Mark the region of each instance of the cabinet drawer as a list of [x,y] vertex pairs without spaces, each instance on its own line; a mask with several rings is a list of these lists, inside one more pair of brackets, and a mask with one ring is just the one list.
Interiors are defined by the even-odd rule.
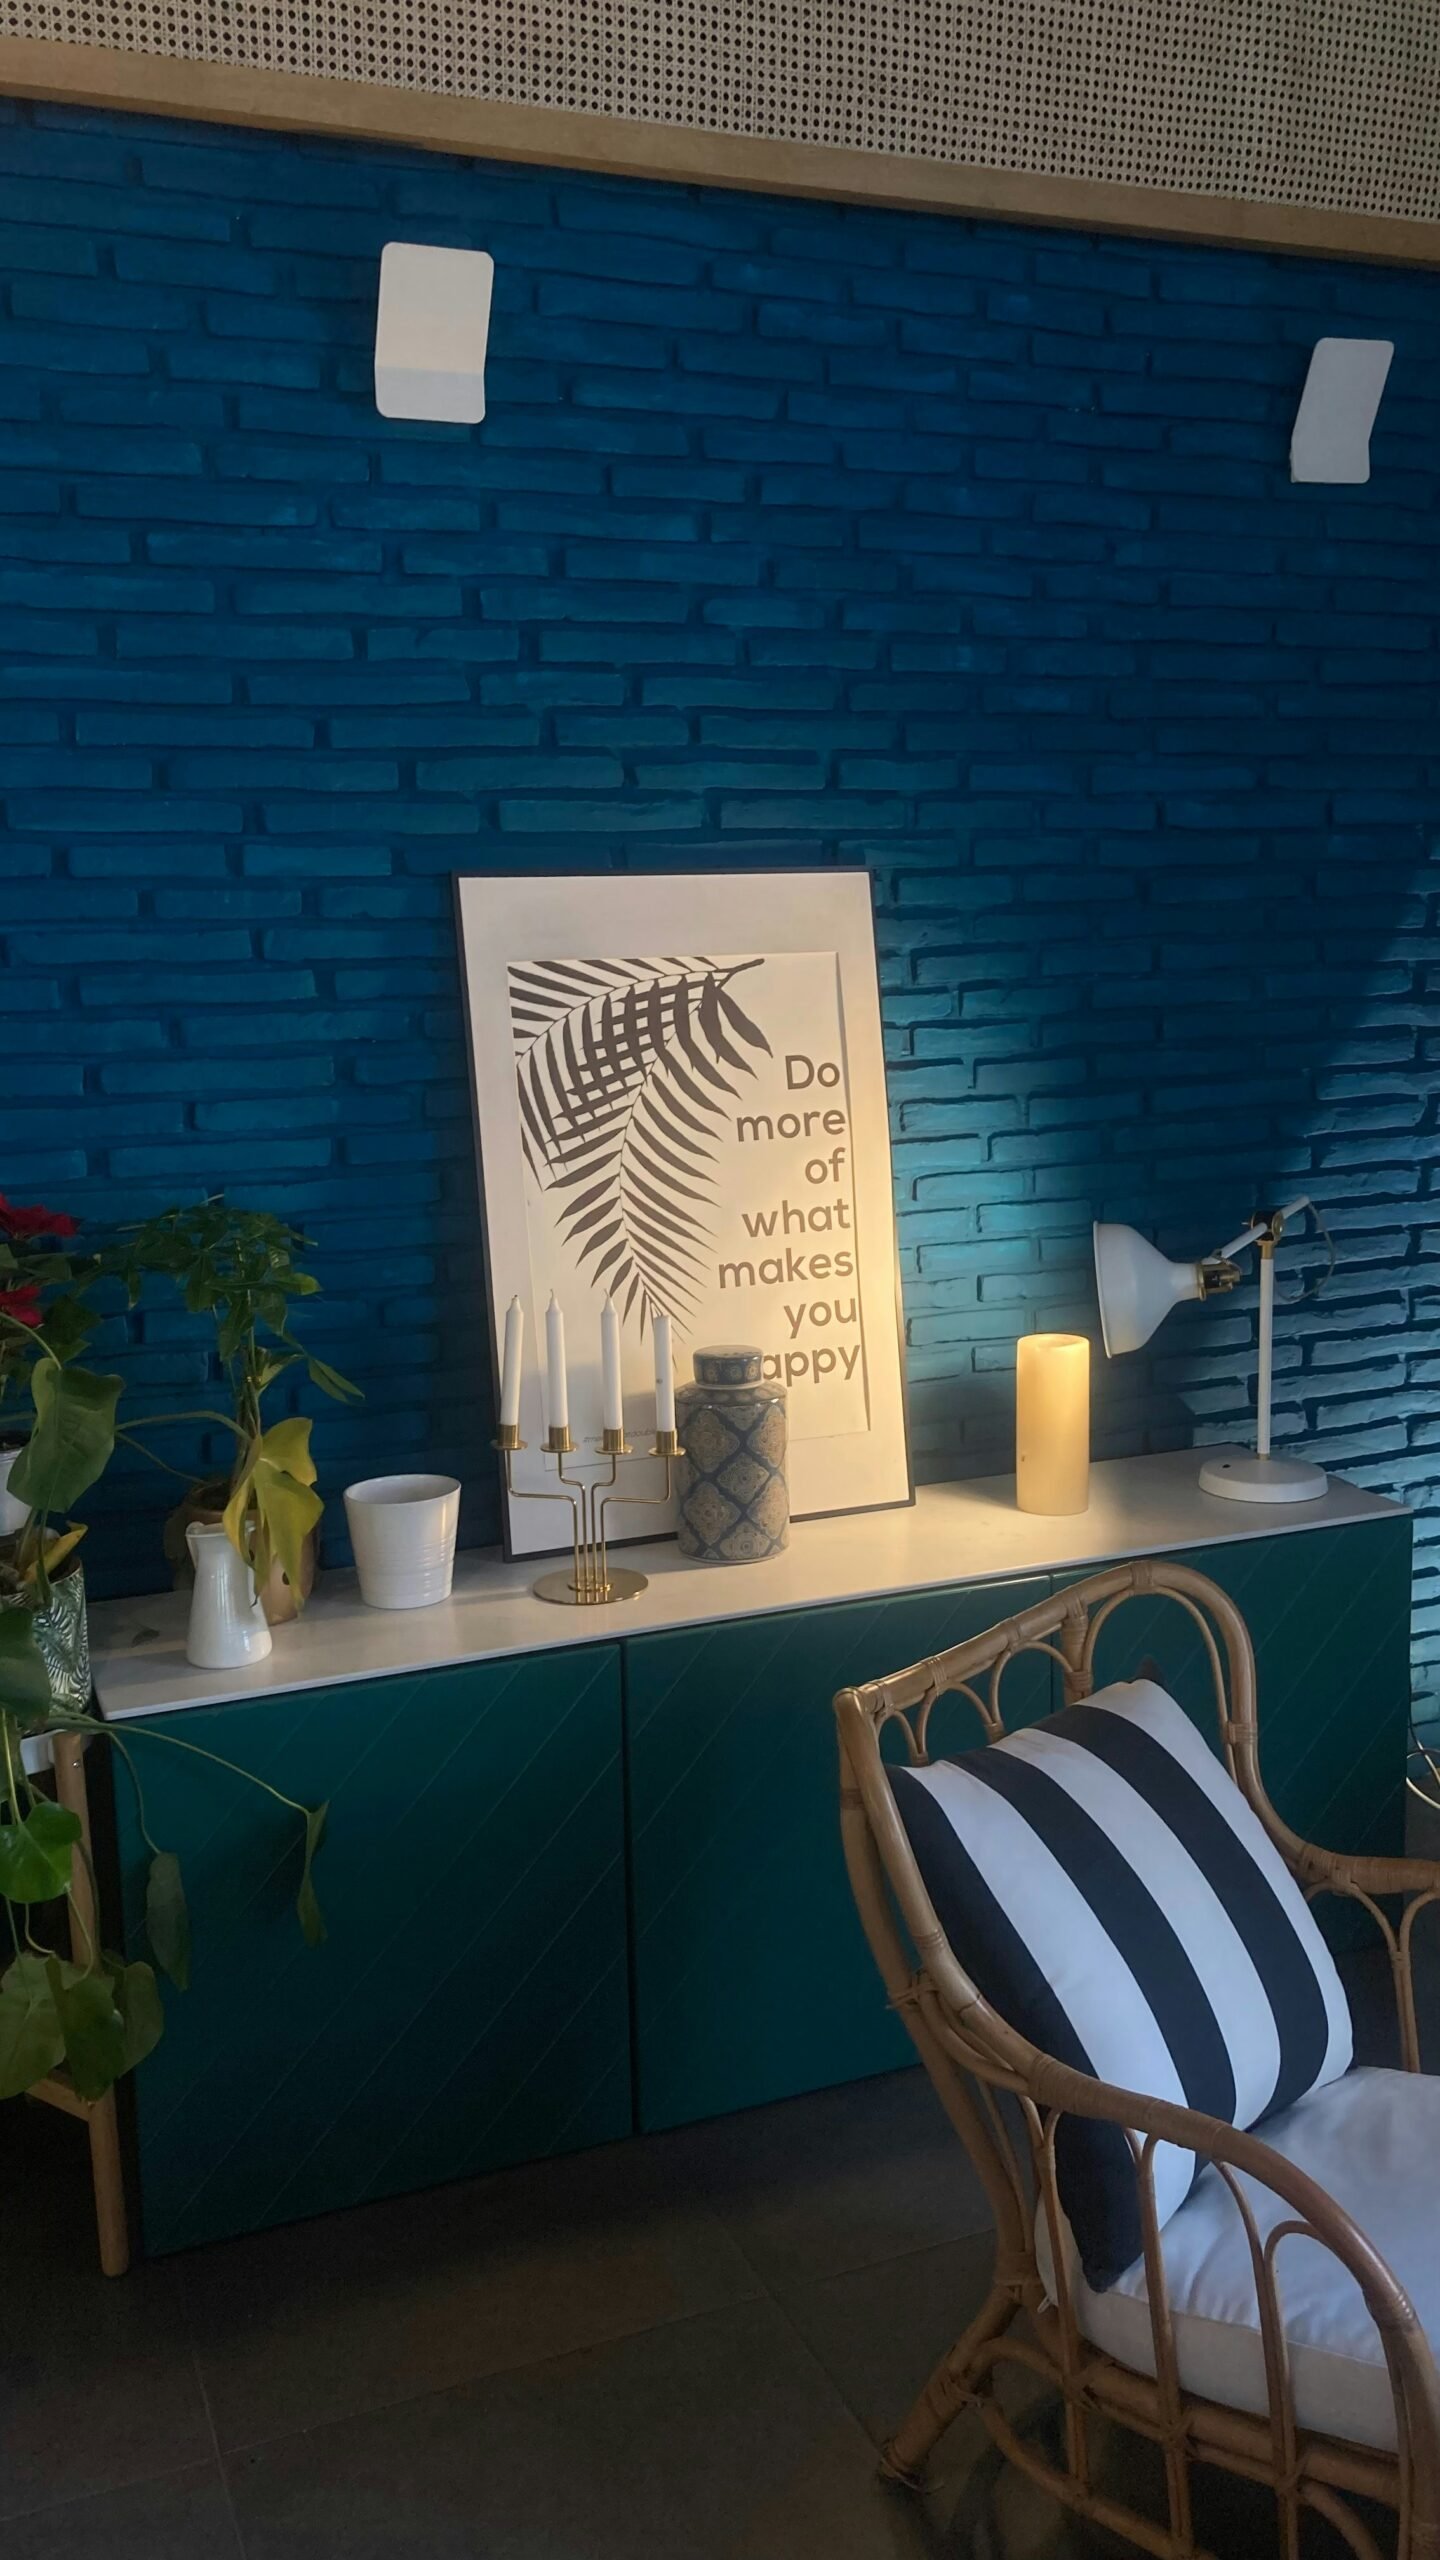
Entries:
[[[853,1907],[840,1840],[833,1693],[939,1651],[1045,1596],[1049,1582],[1034,1578],[1000,1585],[939,1591],[641,1637],[626,1645],[626,1701],[635,1947],[635,2018],[640,2125],[651,2130],[883,2071],[914,2059],[910,2040],[890,2010]],[[1052,1702],[1050,1663],[1026,1656],[1009,1673],[1005,1708],[1013,1723],[1047,1712]],[[935,1727],[939,1747],[961,1748],[978,1739],[971,1711],[955,1701],[953,1727]]]
[[[301,1801],[331,1800],[330,1824],[315,1876],[330,1935],[319,1951],[304,1946],[292,1911],[299,1866],[294,1818],[242,1781],[127,1725],[153,1837],[180,1854],[195,1927],[192,1989],[167,1996],[166,2035],[135,2081],[145,2246],[163,2251],[621,2135],[631,2126],[618,1646],[610,1645],[343,1685],[189,1712],[169,1729],[252,1770]],[[119,1845],[128,1924],[138,1938],[146,1857],[124,1768],[116,1776]]]

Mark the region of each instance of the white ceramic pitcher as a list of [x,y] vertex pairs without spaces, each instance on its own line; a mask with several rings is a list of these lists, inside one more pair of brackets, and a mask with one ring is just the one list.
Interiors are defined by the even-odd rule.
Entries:
[[272,1651],[272,1639],[249,1563],[239,1555],[223,1526],[191,1521],[185,1531],[195,1575],[186,1642],[187,1660],[200,1667],[219,1669],[237,1667],[259,1661]]
[[9,1491],[9,1477],[12,1469],[22,1454],[22,1448],[0,1449],[0,1535],[12,1535],[24,1528],[29,1517],[29,1506]]

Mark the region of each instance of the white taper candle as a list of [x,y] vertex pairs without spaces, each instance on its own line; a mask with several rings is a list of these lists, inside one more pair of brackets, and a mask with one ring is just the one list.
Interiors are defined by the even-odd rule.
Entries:
[[620,1328],[619,1317],[611,1297],[607,1294],[601,1317],[601,1356],[602,1368],[603,1428],[607,1431],[623,1431]]
[[568,1429],[568,1386],[566,1370],[564,1318],[556,1296],[552,1290],[546,1315],[547,1357],[547,1419],[551,1430]]
[[656,1428],[659,1433],[673,1432],[676,1426],[671,1321],[667,1313],[657,1312],[653,1318],[653,1332],[655,1367]]
[[513,1297],[506,1312],[505,1320],[499,1421],[502,1426],[518,1426],[521,1384],[524,1329],[524,1312],[518,1295]]

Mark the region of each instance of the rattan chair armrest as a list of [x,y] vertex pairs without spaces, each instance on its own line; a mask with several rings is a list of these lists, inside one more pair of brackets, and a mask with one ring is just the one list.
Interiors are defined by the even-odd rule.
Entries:
[[1440,1894],[1440,1860],[1411,1856],[1376,1856],[1328,1850],[1292,1837],[1286,1846],[1289,1861],[1307,1885],[1324,1887],[1342,1893],[1353,1890],[1369,1894],[1401,1896]]
[[1373,2317],[1384,2334],[1414,2341],[1430,2373],[1435,2417],[1440,2424],[1440,2379],[1424,2332],[1403,2288],[1358,2224],[1328,2191],[1258,2136],[1202,2112],[1113,2086],[1043,2058],[1031,2074],[1031,2089],[1038,2103],[1064,2113],[1118,2123],[1140,2136],[1173,2143],[1267,2187],[1344,2264],[1359,2283]]

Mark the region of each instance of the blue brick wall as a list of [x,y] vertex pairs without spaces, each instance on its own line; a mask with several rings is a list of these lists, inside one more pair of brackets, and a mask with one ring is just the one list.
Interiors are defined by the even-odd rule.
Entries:
[[[1212,1246],[1260,1196],[1313,1188],[1342,1254],[1330,1291],[1281,1317],[1279,1427],[1358,1479],[1430,1506],[1440,1467],[1440,1147],[1431,1095],[1440,1013],[1431,851],[1440,799],[1436,640],[1440,278],[583,178],[263,135],[13,107],[0,127],[0,785],[7,822],[4,997],[26,1107],[7,1126],[4,1184],[120,1219],[220,1184],[306,1224],[327,1289],[309,1330],[369,1395],[318,1434],[325,1480],[424,1459],[466,1476],[472,1537],[494,1527],[475,1188],[449,889],[455,871],[869,864],[880,918],[916,1460],[924,1478],[1005,1464],[1016,1331],[1093,1323],[1087,1224],[1097,1214],[1154,1225],[1172,1250]],[[498,260],[487,422],[476,432],[381,421],[369,371],[378,250],[390,236],[490,248]],[[1147,1354],[1097,1374],[1097,1447],[1114,1452],[1224,1437],[1243,1425],[1253,1366],[1253,1294],[1175,1317]],[[1324,332],[1393,335],[1398,349],[1366,489],[1291,488],[1287,434],[1312,343]],[[157,1306],[126,1352],[135,1407],[189,1404],[204,1385],[204,1349],[181,1314]],[[154,1581],[157,1483],[116,1470],[92,1568],[103,1581]],[[1422,1667],[1440,1650],[1440,1561],[1422,1519],[1418,1628]]]

